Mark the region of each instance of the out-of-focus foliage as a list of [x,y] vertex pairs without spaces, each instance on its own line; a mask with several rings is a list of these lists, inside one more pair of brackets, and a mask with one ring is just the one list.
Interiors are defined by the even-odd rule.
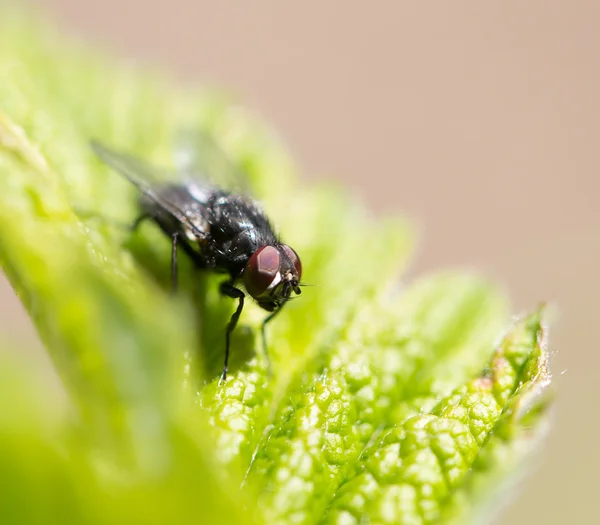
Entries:
[[[0,10],[0,257],[3,268],[32,317],[67,391],[68,412],[53,411],[52,398],[26,365],[4,364],[0,370],[0,514],[2,523],[307,523],[442,523],[467,520],[502,475],[506,475],[530,449],[543,426],[549,380],[541,311],[517,321],[502,341],[500,335],[509,324],[505,299],[494,287],[476,277],[447,273],[423,279],[399,291],[395,281],[411,250],[412,234],[404,221],[373,218],[338,187],[298,185],[292,165],[281,144],[258,119],[216,95],[185,92],[152,75],[138,72],[65,42],[57,32],[27,14]],[[257,329],[264,313],[249,305],[233,340],[233,371],[225,385],[216,381],[223,352],[223,330],[234,306],[216,293],[219,280],[183,264],[181,292],[175,299],[168,296],[169,244],[150,223],[133,236],[125,226],[136,217],[136,191],[94,157],[87,143],[92,137],[166,166],[171,165],[171,143],[178,130],[192,126],[206,129],[247,176],[247,183],[274,219],[286,241],[301,253],[305,278],[313,285],[278,318],[268,330],[274,375],[266,373]]]

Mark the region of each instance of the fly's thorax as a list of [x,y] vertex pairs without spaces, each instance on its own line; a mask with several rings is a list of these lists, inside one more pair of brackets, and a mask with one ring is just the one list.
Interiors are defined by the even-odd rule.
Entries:
[[300,294],[299,284],[302,271],[300,259],[292,248],[284,244],[263,246],[255,251],[250,258],[243,272],[243,279],[246,290],[258,303],[264,309],[271,311],[280,306],[288,300],[292,292]]

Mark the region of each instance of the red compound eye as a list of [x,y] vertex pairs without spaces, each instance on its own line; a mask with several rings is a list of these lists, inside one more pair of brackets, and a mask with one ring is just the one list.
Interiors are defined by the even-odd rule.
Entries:
[[255,252],[249,260],[243,275],[244,284],[249,294],[255,298],[263,295],[278,276],[280,263],[280,255],[277,249],[272,246],[264,246]]
[[281,249],[292,264],[297,274],[297,278],[298,282],[301,278],[302,272],[302,265],[299,257],[295,251],[291,247],[287,245],[281,245]]

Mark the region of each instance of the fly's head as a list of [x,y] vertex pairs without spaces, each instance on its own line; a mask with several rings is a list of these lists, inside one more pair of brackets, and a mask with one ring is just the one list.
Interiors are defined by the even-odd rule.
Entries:
[[292,293],[301,294],[300,283],[302,268],[300,259],[294,250],[287,245],[281,244],[274,246],[270,245],[259,248],[250,258],[243,272],[243,279],[246,290],[258,303],[264,309],[271,312],[282,306],[290,297]]

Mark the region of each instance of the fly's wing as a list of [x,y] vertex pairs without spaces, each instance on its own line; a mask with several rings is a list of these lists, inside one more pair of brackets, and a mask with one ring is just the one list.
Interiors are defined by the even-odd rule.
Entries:
[[180,175],[187,178],[191,187],[195,185],[200,188],[210,188],[214,190],[224,190],[240,199],[241,203],[235,213],[241,213],[242,207],[246,214],[249,209],[253,220],[260,225],[262,229],[270,231],[273,229],[260,203],[253,198],[253,192],[250,188],[249,176],[241,166],[237,165],[232,157],[219,144],[208,131],[196,128],[192,129],[182,129],[176,134],[174,152],[176,167]]
[[175,138],[174,157],[175,165],[178,172],[190,182],[215,188],[221,188],[233,193],[241,193],[248,194],[248,179],[246,174],[223,149],[207,130],[196,129],[192,130],[186,129],[179,132]]
[[200,238],[204,238],[206,234],[195,226],[185,212],[174,202],[167,198],[159,192],[153,187],[159,185],[162,178],[164,183],[164,177],[161,177],[160,170],[130,155],[114,151],[96,141],[91,141],[91,147],[99,158],[106,164],[118,172],[139,189],[141,193],[180,222],[187,228]]

